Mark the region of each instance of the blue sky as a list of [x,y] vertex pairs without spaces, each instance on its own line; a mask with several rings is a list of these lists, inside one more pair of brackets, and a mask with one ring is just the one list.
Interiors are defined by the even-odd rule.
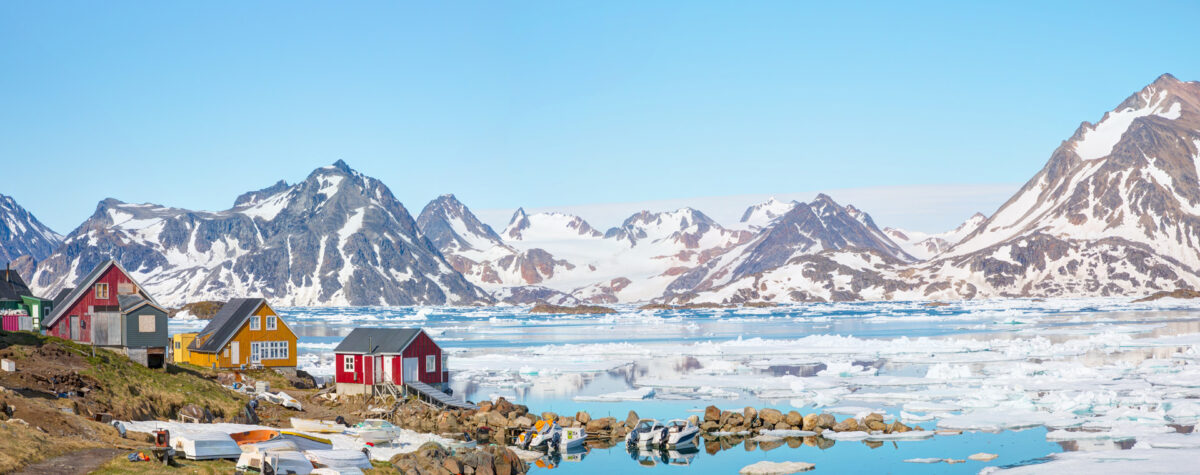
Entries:
[[[1020,185],[1041,167],[1055,147],[1084,120],[1094,120],[1165,71],[1185,80],[1200,80],[1198,2],[1013,2],[898,2],[816,5],[803,2],[556,2],[337,3],[333,2],[4,2],[0,7],[0,152],[5,164],[0,192],[14,197],[58,232],[67,233],[88,216],[103,197],[197,209],[226,209],[238,194],[284,179],[293,182],[338,159],[385,182],[414,214],[437,194],[452,192],[474,209],[531,208],[897,186]],[[951,225],[967,216],[931,210],[925,218],[891,225]]]

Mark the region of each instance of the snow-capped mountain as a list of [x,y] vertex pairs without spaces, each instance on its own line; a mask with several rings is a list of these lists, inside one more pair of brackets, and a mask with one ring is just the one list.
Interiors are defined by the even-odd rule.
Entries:
[[0,194],[0,260],[6,264],[26,255],[36,261],[43,259],[52,253],[57,246],[62,242],[63,237],[42,224],[37,218],[22,207],[11,197]]
[[[870,216],[851,206],[842,207],[826,194],[820,194],[810,203],[800,203],[785,214],[774,219],[749,241],[681,275],[667,289],[668,296],[691,294],[710,290],[740,281],[744,278],[780,267],[794,265],[798,258],[823,252],[848,249],[874,250],[898,264],[915,260],[877,228]],[[746,214],[752,214],[753,207]]]
[[967,233],[960,241],[928,261],[910,264],[875,251],[829,250],[788,260],[786,265],[753,267],[760,273],[737,272],[742,263],[722,267],[728,271],[706,273],[730,278],[693,279],[697,292],[676,294],[679,300],[726,302],[769,300],[949,299],[982,297],[1142,295],[1160,290],[1200,287],[1200,82],[1183,82],[1165,74],[1103,116],[1097,124],[1084,123],[1052,153],[1048,163],[991,217],[974,227],[969,220],[953,234]]
[[785,214],[801,203],[794,201],[781,201],[772,197],[766,201],[749,207],[744,213],[739,221],[744,226],[751,230],[756,231],[766,227],[775,219]]
[[316,169],[302,182],[290,186],[283,182],[239,197],[231,209],[218,212],[193,211],[150,204],[131,204],[112,199],[101,201],[92,217],[68,235],[57,251],[39,264],[32,282],[45,295],[53,295],[61,288],[70,286],[97,263],[110,258],[120,261],[159,301],[167,305],[244,296],[264,296],[277,305],[385,305],[489,303],[492,298],[453,269],[420,231],[411,216],[383,183],[353,170],[340,160],[332,166]]
[[562,213],[528,213],[517,209],[504,233],[494,234],[468,208],[450,195],[445,195],[428,204],[418,219],[418,224],[456,269],[477,285],[492,291],[498,300],[508,303],[530,303],[535,301],[611,303],[621,301],[644,301],[658,297],[677,275],[749,239],[751,232],[726,229],[699,211],[689,208],[665,212],[639,212],[602,234],[580,217]]
[[[483,223],[464,205],[451,194],[441,196],[427,204],[417,219],[417,225],[455,269],[479,286],[493,291],[507,287],[534,285],[554,277],[556,271],[573,269],[575,265],[556,259],[543,249],[533,248],[521,250],[509,245],[489,226]],[[510,299],[533,294],[526,292],[512,292],[504,295]],[[528,226],[532,227],[531,221],[527,217],[521,218]],[[545,293],[533,293],[541,297]],[[517,213],[524,216],[523,211]]]
[[932,234],[919,231],[910,231],[896,228],[886,227],[882,230],[907,253],[921,260],[928,260],[942,253],[974,231],[988,218],[981,213],[976,213],[953,230],[940,233]]
[[1197,171],[1200,145],[1200,82],[1183,82],[1166,73],[1104,115],[1097,125],[1085,122],[1054,152],[1046,165],[988,220],[942,256],[937,265],[924,269],[924,276],[987,295],[1101,295],[1137,293],[1180,287],[1200,288],[1200,182]]

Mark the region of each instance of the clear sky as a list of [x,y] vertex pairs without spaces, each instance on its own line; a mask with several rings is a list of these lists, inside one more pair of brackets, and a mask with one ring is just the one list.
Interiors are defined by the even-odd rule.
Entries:
[[[11,195],[54,229],[65,234],[87,217],[103,197],[205,210],[227,209],[238,194],[284,179],[293,182],[338,159],[385,182],[414,214],[431,198],[450,191],[474,209],[509,209],[891,186],[1001,184],[1017,187],[1041,167],[1054,148],[1084,120],[1094,120],[1165,71],[1185,80],[1200,80],[1200,2],[643,2],[210,2],[0,2],[0,193]],[[966,216],[945,216],[949,224]]]

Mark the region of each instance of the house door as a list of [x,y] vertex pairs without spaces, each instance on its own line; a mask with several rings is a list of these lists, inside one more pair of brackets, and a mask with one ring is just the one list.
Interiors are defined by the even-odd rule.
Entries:
[[233,365],[240,365],[240,342],[236,341],[232,341],[230,344],[230,360]]
[[74,341],[80,340],[80,317],[76,315],[72,315],[69,320],[70,334],[70,339]]
[[394,357],[388,356],[384,356],[382,362],[382,367],[383,379],[389,382],[395,382],[393,376],[393,371]]
[[363,369],[363,384],[370,384],[374,381],[374,377],[373,364],[374,358],[368,355],[364,355],[362,359],[364,368]]
[[375,356],[373,368],[377,369],[373,372],[375,377],[374,382],[377,384],[383,382],[385,369],[382,356]]
[[419,381],[418,376],[418,358],[403,358],[403,382],[415,381]]

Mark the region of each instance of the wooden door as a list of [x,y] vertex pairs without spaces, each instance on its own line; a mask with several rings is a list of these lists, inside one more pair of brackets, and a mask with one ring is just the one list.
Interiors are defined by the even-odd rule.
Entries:
[[230,358],[231,364],[235,366],[240,365],[240,357],[239,352],[240,346],[240,342],[236,341],[231,341],[229,345],[230,345]]
[[79,341],[81,333],[80,330],[80,317],[76,315],[72,315],[69,320],[70,332],[70,339],[74,341]]

